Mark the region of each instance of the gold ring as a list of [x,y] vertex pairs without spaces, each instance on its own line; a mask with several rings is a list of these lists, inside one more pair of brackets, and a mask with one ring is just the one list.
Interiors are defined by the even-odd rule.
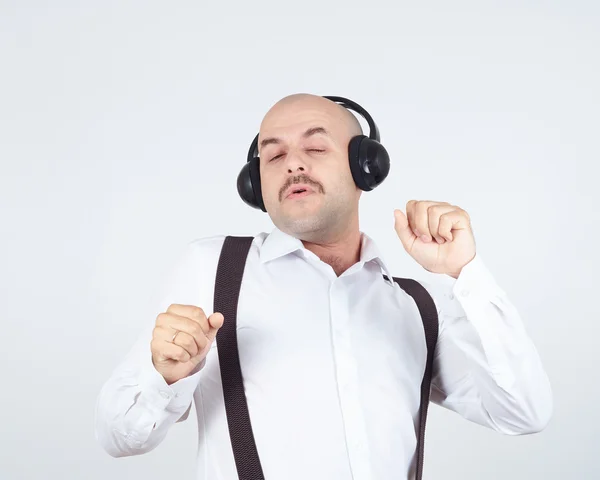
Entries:
[[178,330],[177,329],[171,340],[171,343],[174,343],[175,341],[176,336],[179,335],[177,334],[181,332]]

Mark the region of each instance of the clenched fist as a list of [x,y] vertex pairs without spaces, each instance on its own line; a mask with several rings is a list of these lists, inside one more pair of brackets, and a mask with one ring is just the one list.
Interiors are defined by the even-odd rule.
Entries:
[[207,318],[204,312],[200,307],[189,305],[171,304],[165,313],[160,313],[157,317],[151,341],[152,360],[155,367],[169,385],[189,375],[192,371],[206,356],[219,328],[223,325],[224,318],[221,313],[215,312]]

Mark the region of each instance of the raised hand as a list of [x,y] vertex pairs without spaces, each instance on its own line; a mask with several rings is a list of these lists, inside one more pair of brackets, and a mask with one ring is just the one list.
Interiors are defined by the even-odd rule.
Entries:
[[196,366],[205,358],[219,329],[223,325],[224,319],[222,313],[216,312],[207,318],[202,308],[191,305],[172,304],[168,307],[167,311],[158,315],[153,332],[151,343],[152,360],[156,369],[164,378],[167,384],[171,384],[189,375]]
[[457,279],[463,267],[475,257],[476,249],[469,216],[466,211],[457,206],[445,202],[423,201],[410,200],[406,206],[406,214],[398,209],[394,210],[395,220],[395,229],[406,251],[422,266],[427,270],[434,273],[445,273]]

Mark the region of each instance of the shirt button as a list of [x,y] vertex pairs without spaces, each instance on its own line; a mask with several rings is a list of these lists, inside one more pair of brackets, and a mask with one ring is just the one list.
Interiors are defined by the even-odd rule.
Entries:
[[461,296],[463,297],[467,297],[469,295],[470,291],[467,289],[463,289],[461,292]]
[[169,393],[165,391],[160,391],[160,395],[165,399],[169,399],[170,397]]

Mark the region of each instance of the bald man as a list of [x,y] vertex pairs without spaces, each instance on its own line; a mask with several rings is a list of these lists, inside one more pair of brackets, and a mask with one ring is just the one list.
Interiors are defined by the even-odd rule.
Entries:
[[[413,300],[395,282],[373,240],[359,229],[359,200],[363,191],[355,184],[349,165],[348,144],[353,137],[362,133],[359,122],[345,107],[319,96],[298,93],[280,100],[267,112],[260,126],[258,142],[262,199],[275,229],[254,236],[247,258],[237,311],[237,338],[245,395],[265,479],[384,480],[395,478],[414,479],[421,384],[427,352],[420,315]],[[438,285],[425,285],[437,308],[439,327],[430,400],[469,420],[510,436],[540,432],[551,419],[552,397],[547,375],[517,311],[478,256],[469,215],[464,209],[443,201],[410,200],[404,210],[392,208],[400,247],[427,271],[451,279]],[[223,396],[218,353],[217,331],[229,320],[220,312],[212,312],[215,274],[225,235],[191,241],[168,278],[153,322],[104,385],[97,400],[96,435],[103,448],[114,457],[144,454],[160,444],[173,424],[186,420],[194,400],[198,426],[197,480],[241,478],[233,454]]]

